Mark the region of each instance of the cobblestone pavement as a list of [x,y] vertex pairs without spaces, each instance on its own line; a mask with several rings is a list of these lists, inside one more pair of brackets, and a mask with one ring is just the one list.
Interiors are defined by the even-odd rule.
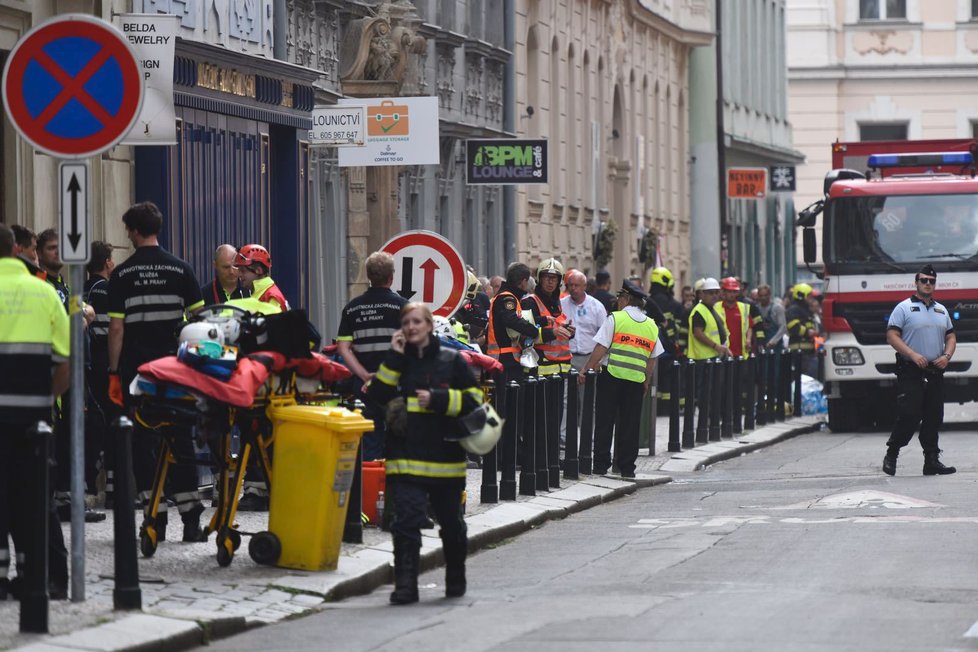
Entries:
[[[162,633],[148,639],[162,642],[154,649],[184,649],[189,646],[179,637],[191,633],[191,640],[201,641],[200,624],[210,631],[203,636],[217,636],[249,626],[274,622],[316,609],[323,602],[374,589],[389,580],[392,547],[389,533],[367,526],[361,544],[342,544],[338,570],[315,573],[259,566],[247,555],[247,536],[229,568],[218,567],[213,534],[208,542],[188,544],[171,541],[161,542],[153,558],[139,558],[143,614],[184,620],[194,626],[187,630],[180,628],[168,642]],[[57,601],[50,604],[50,635],[27,635],[18,633],[18,604],[12,601],[0,603],[0,650],[21,646],[40,651],[92,648],[78,635],[93,626],[111,623],[137,630],[120,633],[122,643],[111,645],[95,637],[97,649],[129,649],[143,643],[159,619],[132,619],[132,612],[113,612],[113,528],[111,512],[103,523],[86,524],[86,593],[84,602]],[[479,537],[509,527],[495,540],[524,530],[518,525],[554,517],[556,510],[569,513],[655,483],[668,481],[668,476],[651,476],[673,456],[662,452],[651,457],[645,449],[639,459],[637,485],[613,476],[583,476],[577,481],[562,480],[560,489],[541,493],[535,498],[520,496],[516,503],[484,504],[480,501],[481,470],[468,471],[467,514],[472,541],[478,545]],[[267,513],[240,513],[237,520],[241,532],[254,532],[267,529]],[[440,542],[435,531],[428,531],[423,546],[423,564],[438,565]],[[179,537],[181,523],[175,509],[170,509],[170,536]],[[658,440],[663,448],[668,430],[666,418],[657,421]],[[62,526],[70,550],[70,526]]]

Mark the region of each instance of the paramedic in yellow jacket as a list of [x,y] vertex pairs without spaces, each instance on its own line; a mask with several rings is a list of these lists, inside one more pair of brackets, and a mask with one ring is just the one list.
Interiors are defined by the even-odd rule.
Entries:
[[594,437],[593,465],[595,474],[607,474],[612,462],[611,446],[613,433],[615,440],[614,460],[623,478],[634,478],[638,449],[639,430],[643,399],[650,387],[656,359],[664,350],[655,321],[645,314],[644,306],[648,295],[639,287],[630,281],[625,281],[617,296],[617,310],[612,312],[594,337],[595,347],[591,356],[579,373],[579,383],[583,383],[588,370],[602,365],[604,373],[599,374],[595,410],[596,423]]
[[717,313],[715,308],[720,295],[720,286],[717,280],[713,278],[705,278],[699,293],[700,301],[691,310],[688,320],[689,338],[687,352],[687,358],[694,360],[700,360],[731,356],[732,354],[728,346],[728,334],[723,318]]

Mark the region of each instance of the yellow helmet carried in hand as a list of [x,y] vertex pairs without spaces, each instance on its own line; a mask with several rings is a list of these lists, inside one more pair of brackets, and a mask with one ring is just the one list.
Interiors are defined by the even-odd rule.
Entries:
[[461,419],[464,429],[469,434],[457,441],[467,452],[479,455],[486,455],[491,452],[500,438],[503,430],[504,420],[498,414],[491,404],[486,403]]
[[552,274],[556,275],[561,279],[563,279],[564,273],[564,269],[561,263],[556,258],[548,258],[541,262],[537,269],[536,277],[538,281],[542,274]]
[[791,293],[792,298],[796,300],[804,300],[813,292],[813,288],[808,283],[799,283],[793,286]]
[[471,300],[475,298],[479,289],[481,284],[476,276],[472,271],[468,271],[468,282],[465,294],[465,299]]
[[669,269],[661,266],[651,269],[649,276],[649,280],[650,284],[657,284],[669,289],[673,288],[674,284],[674,279]]

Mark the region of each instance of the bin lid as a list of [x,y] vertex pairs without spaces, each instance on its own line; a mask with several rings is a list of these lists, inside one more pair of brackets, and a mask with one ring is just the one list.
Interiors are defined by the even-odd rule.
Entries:
[[294,422],[320,426],[333,431],[344,432],[356,432],[360,433],[374,431],[374,421],[364,418],[359,411],[353,411],[340,407],[315,406],[303,405],[289,405],[285,406],[269,406],[268,411],[269,417],[273,420]]

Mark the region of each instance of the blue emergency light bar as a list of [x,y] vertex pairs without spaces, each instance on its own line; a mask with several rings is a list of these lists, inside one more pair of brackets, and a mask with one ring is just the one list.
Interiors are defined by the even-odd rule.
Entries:
[[875,169],[899,167],[928,167],[950,165],[971,165],[974,161],[971,152],[935,152],[931,153],[915,153],[879,154],[868,156],[868,167]]

